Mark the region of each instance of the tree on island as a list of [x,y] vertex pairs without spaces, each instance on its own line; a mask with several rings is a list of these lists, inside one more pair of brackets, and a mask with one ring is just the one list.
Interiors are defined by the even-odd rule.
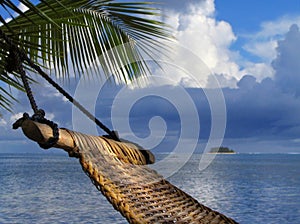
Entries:
[[235,153],[235,151],[231,149],[227,148],[229,147],[224,147],[220,146],[222,147],[215,147],[211,148],[210,152],[213,153]]

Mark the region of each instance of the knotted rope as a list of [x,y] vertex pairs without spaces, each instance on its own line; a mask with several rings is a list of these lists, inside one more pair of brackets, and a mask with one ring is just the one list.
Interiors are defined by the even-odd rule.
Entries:
[[37,105],[35,101],[27,79],[25,71],[22,63],[25,61],[32,68],[39,74],[50,84],[58,91],[64,96],[85,115],[94,122],[113,139],[117,141],[120,141],[118,136],[116,132],[111,130],[107,127],[98,119],[94,116],[86,109],[66,91],[48,75],[36,64],[26,55],[26,53],[14,44],[10,38],[6,36],[4,32],[0,28],[0,38],[4,39],[10,48],[9,56],[7,57],[6,70],[11,73],[15,71],[20,74],[26,92],[32,108],[35,114],[39,114]]
[[[186,193],[170,183],[154,170],[145,165],[141,165],[137,156],[129,157],[134,159],[129,160],[119,148],[119,143],[113,140],[100,137],[91,136],[72,131],[68,131],[72,137],[76,146],[74,152],[69,154],[78,158],[84,171],[90,178],[92,182],[96,187],[107,199],[113,206],[117,210],[126,218],[129,223],[182,223],[191,224],[195,223],[220,224],[235,224],[236,222],[222,214],[205,206]],[[122,149],[126,150],[126,154],[134,155],[134,152],[130,148],[122,147]]]
[[23,85],[28,98],[32,109],[34,113],[32,117],[31,117],[26,113],[23,114],[23,117],[16,121],[13,125],[13,129],[16,129],[21,126],[21,124],[24,120],[29,119],[45,124],[49,125],[52,129],[53,133],[53,137],[49,138],[48,142],[43,143],[39,143],[40,147],[47,149],[53,147],[56,143],[58,141],[59,137],[58,125],[52,121],[45,118],[45,114],[44,110],[38,108],[36,102],[29,84],[27,75],[23,66],[23,61],[27,58],[26,54],[17,47],[0,29],[0,37],[6,41],[9,46],[9,54],[6,60],[6,70],[10,73],[16,72],[16,73],[20,74]]

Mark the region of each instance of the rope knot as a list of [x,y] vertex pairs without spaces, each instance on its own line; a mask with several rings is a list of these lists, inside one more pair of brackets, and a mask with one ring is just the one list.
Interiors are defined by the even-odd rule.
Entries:
[[44,149],[48,149],[54,146],[57,142],[59,138],[59,129],[57,124],[52,121],[49,120],[45,118],[45,111],[41,109],[38,109],[35,114],[31,117],[31,120],[36,121],[40,123],[45,124],[51,127],[52,129],[53,137],[51,137],[46,141],[48,142],[42,143],[38,143],[40,147]]
[[44,149],[48,149],[52,147],[56,144],[59,139],[59,129],[57,124],[45,118],[45,114],[44,110],[40,109],[38,109],[36,113],[31,117],[26,113],[23,114],[23,117],[22,117],[16,121],[13,125],[13,129],[17,129],[22,126],[22,123],[26,120],[31,119],[29,120],[35,121],[40,123],[45,124],[51,127],[52,128],[53,136],[48,139],[47,142],[43,143],[38,143],[40,147]]
[[45,119],[44,116],[45,118],[45,111],[42,109],[38,109],[34,115],[33,114],[32,119],[37,121]]

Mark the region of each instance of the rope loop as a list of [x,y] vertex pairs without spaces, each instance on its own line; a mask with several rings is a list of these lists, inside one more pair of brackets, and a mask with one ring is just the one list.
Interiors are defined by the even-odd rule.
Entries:
[[13,129],[16,129],[22,126],[22,123],[26,120],[31,119],[29,120],[35,121],[40,123],[45,124],[51,127],[52,129],[53,137],[51,137],[44,143],[38,143],[40,147],[44,149],[48,149],[52,147],[56,144],[59,139],[59,129],[57,124],[56,123],[45,118],[45,114],[44,110],[40,109],[31,117],[26,113],[24,113],[22,118],[18,119],[13,125]]
[[52,129],[53,137],[51,137],[46,141],[48,142],[42,143],[38,143],[40,147],[44,149],[48,149],[54,146],[57,142],[59,138],[59,131],[58,126],[56,123],[45,118],[45,114],[44,110],[40,109],[31,117],[31,120],[36,121],[40,123],[45,124],[51,127]]

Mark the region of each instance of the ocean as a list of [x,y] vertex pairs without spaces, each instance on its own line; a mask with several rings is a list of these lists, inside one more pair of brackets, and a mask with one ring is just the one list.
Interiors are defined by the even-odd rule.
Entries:
[[[198,169],[200,155],[195,154],[179,171],[167,179],[172,183],[182,189],[205,205],[226,215],[241,223],[265,223],[296,224],[300,223],[300,154],[252,154],[218,155],[207,169],[202,171]],[[84,173],[77,159],[60,154],[53,154],[46,152],[42,154],[0,154],[0,223],[18,223],[23,224],[42,223],[127,223],[125,219],[116,211],[112,207],[95,187]]]

